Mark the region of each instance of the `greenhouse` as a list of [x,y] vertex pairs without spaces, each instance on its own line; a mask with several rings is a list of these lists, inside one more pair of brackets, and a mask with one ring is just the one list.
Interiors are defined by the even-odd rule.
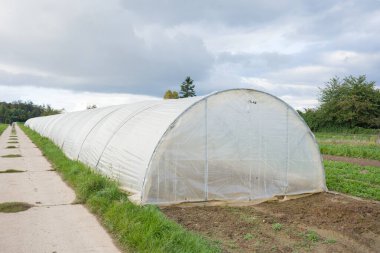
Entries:
[[234,89],[213,93],[208,96],[179,99],[155,100],[88,110],[30,119],[26,122],[27,126],[55,142],[69,158],[80,161],[108,176],[118,181],[123,189],[131,193],[130,199],[141,204],[169,204],[185,202],[216,201],[247,201],[271,198],[275,196],[292,195],[318,192],[326,190],[324,171],[318,146],[312,133],[298,113],[287,104],[275,96],[252,89]]

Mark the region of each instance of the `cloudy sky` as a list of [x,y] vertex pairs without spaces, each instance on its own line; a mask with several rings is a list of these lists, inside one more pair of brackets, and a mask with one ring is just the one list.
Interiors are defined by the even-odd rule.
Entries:
[[280,97],[297,109],[316,106],[318,89],[333,76],[341,76],[366,74],[368,79],[380,83],[380,0],[321,0],[317,1],[291,0],[274,1],[236,0],[107,0],[67,0],[63,1],[43,0],[0,0],[0,101],[29,100],[39,104],[47,104],[70,111],[83,109],[90,104],[101,106],[131,102],[162,97],[166,89],[178,89],[180,83],[189,75],[195,80],[197,94],[203,95],[213,91],[239,87],[247,87],[266,91]]

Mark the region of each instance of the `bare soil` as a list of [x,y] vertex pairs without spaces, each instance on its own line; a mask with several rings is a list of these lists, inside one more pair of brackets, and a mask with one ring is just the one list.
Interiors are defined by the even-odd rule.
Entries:
[[224,252],[379,252],[380,246],[380,202],[356,199],[346,196],[329,193],[321,193],[298,199],[279,202],[267,202],[252,206],[241,207],[213,206],[182,207],[174,206],[161,208],[167,216],[188,229],[201,234],[220,244]]
[[348,157],[340,156],[327,155],[323,155],[323,159],[328,160],[338,161],[352,163],[357,164],[361,166],[371,166],[380,167],[380,161],[376,160],[367,159],[357,158]]

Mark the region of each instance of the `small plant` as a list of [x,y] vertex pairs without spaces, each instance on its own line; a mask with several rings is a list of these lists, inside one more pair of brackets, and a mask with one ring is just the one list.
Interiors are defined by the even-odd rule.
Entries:
[[320,236],[314,231],[311,230],[307,231],[305,235],[308,241],[309,240],[311,242],[318,242],[320,240]]
[[17,141],[9,141],[6,143],[13,144],[17,144],[19,142]]
[[337,242],[336,241],[335,239],[326,239],[324,242],[324,243],[328,244],[332,244]]
[[254,236],[250,233],[246,233],[248,234],[245,234],[243,238],[246,240],[250,240],[254,238]]
[[279,223],[276,223],[272,224],[272,229],[276,231],[280,231],[283,227],[283,225]]
[[16,146],[7,146],[6,149],[11,149],[18,148]]

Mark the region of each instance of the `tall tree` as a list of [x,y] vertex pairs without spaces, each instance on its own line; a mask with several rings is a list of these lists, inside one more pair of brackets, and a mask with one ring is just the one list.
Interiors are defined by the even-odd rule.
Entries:
[[192,97],[196,96],[195,89],[195,85],[193,84],[193,80],[192,80],[189,75],[188,78],[187,76],[184,82],[183,81],[180,87],[181,88],[180,93],[180,98]]
[[325,87],[320,90],[320,97],[319,95],[320,106],[315,110],[306,110],[302,115],[311,128],[317,129],[324,128],[353,128],[357,127],[366,128],[380,128],[380,90],[376,88],[374,81],[367,81],[365,74],[358,77],[350,76],[343,78],[343,80],[337,77],[332,78],[327,82]]
[[164,99],[178,99],[179,97],[178,92],[176,91],[167,90],[164,95]]

